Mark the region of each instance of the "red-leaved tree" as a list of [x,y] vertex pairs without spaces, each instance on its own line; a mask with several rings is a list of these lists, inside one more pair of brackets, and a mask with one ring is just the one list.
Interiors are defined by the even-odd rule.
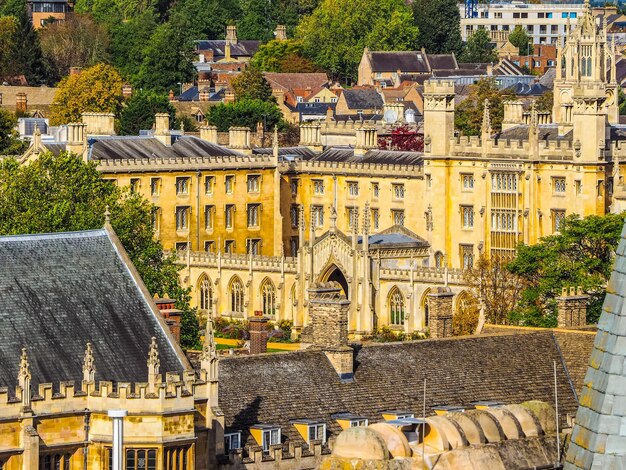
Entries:
[[413,129],[407,125],[403,124],[393,128],[391,131],[391,135],[383,136],[378,139],[378,148],[382,150],[421,151],[424,149],[424,140],[422,134],[418,134],[417,130]]

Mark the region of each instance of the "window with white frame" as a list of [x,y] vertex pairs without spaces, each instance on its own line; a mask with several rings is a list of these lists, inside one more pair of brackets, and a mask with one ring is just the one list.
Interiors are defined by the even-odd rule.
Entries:
[[235,179],[234,175],[227,175],[224,180],[225,186],[225,193],[228,194],[232,194],[234,190],[234,187]]
[[393,184],[392,186],[392,190],[394,199],[404,199],[405,195],[405,185],[403,184]]
[[176,230],[187,230],[189,226],[189,218],[190,206],[180,206],[175,208],[176,222]]
[[312,206],[311,211],[311,217],[312,221],[311,222],[314,228],[322,227],[324,224],[324,210],[323,206]]
[[322,423],[318,424],[310,424],[308,428],[308,438],[307,443],[309,444],[315,440],[322,441],[323,445],[326,441],[326,425]]
[[233,228],[234,220],[234,214],[235,206],[232,204],[229,204],[225,205],[225,226],[228,230]]
[[404,226],[405,220],[405,214],[404,210],[392,210],[392,218],[394,225]]
[[204,213],[205,217],[205,229],[208,230],[213,230],[213,215],[215,211],[215,206],[211,205],[207,205],[206,204]]
[[176,194],[179,195],[186,195],[189,193],[189,189],[190,179],[189,177],[177,177],[176,180]]
[[504,173],[496,172],[491,175],[492,185],[492,192],[497,193],[513,193],[517,192],[517,183],[518,181],[517,174],[513,173]]
[[241,432],[236,432],[234,433],[224,433],[225,443],[225,452],[227,455],[230,451],[240,449],[241,447]]
[[553,177],[552,181],[553,183],[553,187],[554,193],[560,194],[564,194],[566,190],[566,181],[564,177]]
[[516,211],[513,209],[492,209],[491,216],[492,220],[491,223],[493,231],[502,232],[517,232],[517,220]]
[[281,433],[280,428],[273,428],[275,429],[263,430],[262,439],[262,447],[265,452],[269,451],[270,446],[280,444],[281,442]]
[[260,176],[258,175],[249,175],[247,181],[247,191],[250,193],[259,192],[260,188]]
[[151,178],[151,195],[154,196],[158,196],[160,193],[161,182],[161,178]]
[[348,192],[349,196],[354,197],[358,196],[359,194],[359,186],[358,182],[348,182]]
[[363,418],[358,418],[354,419],[351,419],[350,422],[350,427],[366,427],[368,424],[368,420]]
[[249,204],[247,208],[247,223],[248,227],[259,227],[260,221],[260,211],[261,209],[260,204]]
[[474,224],[474,211],[473,206],[461,206],[462,222],[463,229],[464,228],[473,228]]
[[462,177],[462,184],[463,190],[472,190],[474,187],[474,178],[473,174],[463,174]]
[[317,195],[323,195],[324,193],[324,181],[322,180],[313,180],[314,194]]

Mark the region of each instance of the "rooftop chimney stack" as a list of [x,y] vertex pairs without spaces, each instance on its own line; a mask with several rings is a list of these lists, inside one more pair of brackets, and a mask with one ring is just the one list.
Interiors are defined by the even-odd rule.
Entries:
[[218,143],[218,130],[216,126],[201,126],[200,129],[200,139],[204,140],[211,143],[216,144]]
[[83,122],[86,126],[86,134],[93,136],[110,136],[115,135],[114,125],[115,115],[112,113],[99,113],[87,112],[82,114],[82,118]]
[[172,141],[170,130],[170,117],[168,113],[157,113],[155,116],[155,128],[154,137],[161,141],[164,145],[169,146],[171,145]]
[[275,33],[275,39],[278,40],[287,40],[286,26],[284,25],[277,25],[277,27]]
[[583,293],[582,287],[578,286],[577,288],[571,287],[563,287],[561,296],[557,298],[558,328],[566,328],[584,326],[587,324],[586,318],[589,296]]
[[363,125],[359,128],[355,129],[356,141],[354,151],[354,156],[362,156],[370,150],[378,148],[378,142],[377,130],[375,126],[369,126]]
[[247,127],[230,127],[229,130],[229,147],[233,149],[247,154],[251,154],[252,152],[250,141],[250,136],[251,130]]
[[16,113],[26,113],[28,109],[28,101],[26,93],[22,92],[20,92],[16,94]]
[[268,318],[263,316],[261,311],[256,312],[254,317],[249,318],[250,345],[249,350],[250,354],[261,354],[267,352],[268,330],[267,328],[268,324]]
[[234,25],[231,25],[227,26],[225,42],[230,45],[236,45],[238,42],[236,26]]

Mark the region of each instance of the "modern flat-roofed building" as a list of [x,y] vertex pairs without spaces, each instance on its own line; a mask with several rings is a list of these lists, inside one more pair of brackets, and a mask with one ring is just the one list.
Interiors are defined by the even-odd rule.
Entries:
[[42,28],[46,24],[52,22],[64,22],[70,10],[70,8],[67,0],[29,0],[29,9],[33,26],[36,29]]
[[475,31],[482,28],[488,30],[495,41],[502,35],[508,36],[508,32],[514,30],[517,25],[525,27],[534,44],[549,44],[556,43],[558,36],[565,34],[568,21],[572,26],[577,23],[577,19],[583,12],[583,3],[559,3],[531,4],[520,2],[503,3],[479,4],[476,11],[476,17],[466,18],[464,3],[459,4],[461,16],[461,30],[462,40],[466,41]]

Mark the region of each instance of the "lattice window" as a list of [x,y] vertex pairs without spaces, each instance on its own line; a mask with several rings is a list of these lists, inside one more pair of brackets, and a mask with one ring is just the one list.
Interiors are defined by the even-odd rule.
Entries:
[[189,216],[190,208],[187,206],[180,207],[176,207],[176,230],[187,230],[188,228]]
[[230,308],[232,312],[240,314],[244,314],[244,287],[241,281],[237,276],[231,282],[229,290],[230,298]]
[[212,309],[213,293],[211,282],[206,276],[203,276],[199,288],[199,301],[200,309],[209,312]]
[[389,304],[390,324],[396,326],[400,326],[404,325],[405,315],[405,302],[404,297],[398,288],[394,286],[391,291],[389,295]]
[[188,177],[177,177],[176,180],[176,191],[177,195],[185,195],[189,193],[189,184],[190,178]]
[[462,223],[464,228],[473,228],[474,224],[474,211],[473,206],[463,206],[461,207],[462,217]]
[[260,188],[260,176],[258,175],[249,175],[247,181],[247,191],[250,192],[259,192]]
[[393,184],[392,187],[393,195],[394,199],[404,199],[405,195],[405,185],[403,184]]

